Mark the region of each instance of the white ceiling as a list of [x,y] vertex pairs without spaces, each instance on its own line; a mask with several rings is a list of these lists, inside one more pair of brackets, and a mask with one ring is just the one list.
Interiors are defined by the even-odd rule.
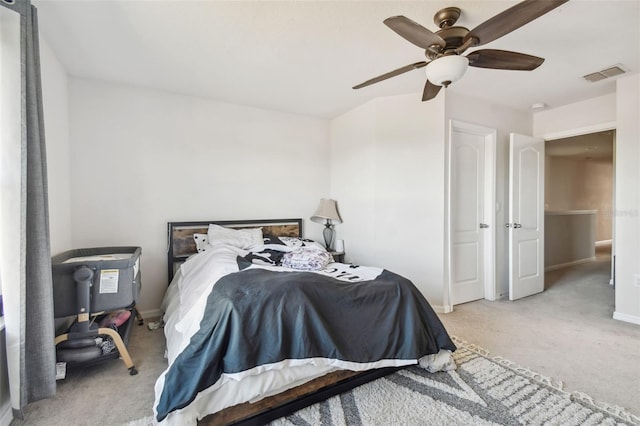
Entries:
[[[215,1],[167,0],[145,1],[123,0],[32,0],[38,9],[40,31],[71,76],[115,82],[210,98],[228,102],[327,118],[332,118],[376,97],[414,92],[419,103],[425,79],[423,70],[415,70],[363,89],[353,90],[352,86],[377,75],[424,59],[423,51],[399,36],[381,22],[389,16],[404,15],[436,32],[433,16],[442,7],[455,6],[462,8],[462,15],[457,24],[470,29],[518,2],[513,0],[489,1],[452,0],[448,1]],[[588,84],[581,76],[621,63],[633,74],[640,70],[640,0],[571,0],[565,4],[521,28],[481,48],[512,50],[545,58],[543,65],[533,72],[490,70],[470,67],[465,76],[447,89],[520,109],[528,109],[532,103],[543,102],[552,107],[612,92],[615,88],[615,78]]]

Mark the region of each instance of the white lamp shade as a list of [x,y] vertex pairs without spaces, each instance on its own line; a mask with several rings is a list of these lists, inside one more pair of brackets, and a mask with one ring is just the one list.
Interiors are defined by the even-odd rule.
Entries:
[[331,199],[324,199],[324,198],[320,200],[320,203],[317,209],[311,218],[310,218],[313,222],[322,223],[327,219],[338,223],[342,223],[342,220],[337,210],[337,205],[335,200]]
[[466,57],[457,55],[451,55],[449,56],[443,56],[428,63],[425,70],[428,79],[433,85],[445,86],[460,79],[464,74],[468,66],[468,60]]

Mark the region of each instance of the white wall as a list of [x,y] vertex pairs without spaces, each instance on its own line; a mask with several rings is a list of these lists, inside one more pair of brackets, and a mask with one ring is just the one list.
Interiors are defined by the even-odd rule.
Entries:
[[[445,92],[430,102],[419,102],[419,94],[378,98],[331,121],[331,195],[338,200],[344,223],[336,227],[339,237],[345,239],[347,259],[356,263],[383,266],[412,280],[437,310],[447,311],[445,261],[445,152],[448,124],[449,120],[457,120],[497,129],[497,201],[501,207],[497,214],[497,223],[504,223],[506,219],[508,168],[508,145],[510,132],[530,134],[533,125],[530,114],[449,92]],[[497,296],[508,295],[506,237],[503,227],[497,227]]]
[[[588,131],[616,120],[614,94],[534,114],[512,110],[450,92],[425,104],[416,101],[416,94],[376,99],[329,122],[322,120],[119,85],[72,79],[70,86],[71,145],[70,150],[70,203],[73,247],[138,244],[143,247],[143,291],[139,305],[144,312],[157,310],[166,284],[165,227],[168,220],[298,217],[308,218],[322,195],[337,198],[344,223],[336,226],[337,237],[346,240],[347,261],[382,266],[411,278],[437,309],[444,306],[444,179],[446,124],[449,118],[498,129],[497,172],[497,224],[507,221],[508,134],[512,132],[559,137],[580,129]],[[497,296],[507,295],[507,233],[497,226]],[[321,240],[321,226],[305,221],[306,235]],[[61,171],[49,181],[64,181],[62,157],[56,169]],[[620,314],[640,316],[637,311],[626,309]],[[61,183],[54,191],[65,192]]]
[[71,78],[70,91],[72,241],[75,248],[116,245],[142,246],[142,290],[138,306],[143,313],[157,310],[167,285],[166,267],[167,221],[279,218],[301,217],[305,219],[305,235],[320,240],[322,227],[307,220],[316,208],[320,198],[329,195],[329,125],[325,120],[241,106],[163,92]]
[[377,99],[331,120],[331,194],[338,202],[343,223],[336,227],[338,237],[345,240],[347,260],[358,264],[380,266],[411,279],[437,310],[443,305],[444,225],[444,139],[445,135],[444,98],[439,97],[429,102],[419,102],[419,93]]
[[590,133],[596,130],[604,130],[603,124],[610,124],[616,122],[616,94],[612,93],[580,102],[570,104],[537,112],[533,116],[534,136],[549,139],[559,138],[567,136]]
[[331,192],[332,197],[337,200],[338,206],[343,223],[335,226],[336,238],[345,240],[345,261],[363,264],[374,264],[367,256],[371,256],[377,259],[381,256],[372,252],[370,246],[376,224],[375,199],[376,189],[374,183],[377,169],[376,158],[376,101],[371,101],[338,117],[331,121],[331,158],[330,162]]
[[615,152],[615,238],[616,273],[615,278],[616,289],[614,318],[640,324],[640,133],[640,74],[617,79],[617,124]]
[[612,239],[612,223],[611,218],[613,194],[613,162],[611,158],[600,158],[586,159],[582,157],[546,156],[545,161],[545,202],[547,210],[557,211],[564,210],[597,210],[596,241],[606,241]]
[[583,262],[595,260],[596,222],[596,212],[592,210],[574,210],[570,212],[565,211],[551,211],[545,212],[544,265],[546,270],[558,269]]
[[43,97],[43,109],[45,128],[48,182],[50,238],[52,255],[72,248],[71,239],[70,160],[69,124],[68,89],[68,78],[66,72],[45,40],[40,39],[40,49]]
[[616,302],[614,318],[640,324],[640,289],[634,285],[634,274],[639,274],[640,256],[640,201],[639,187],[640,175],[640,154],[639,107],[640,90],[639,85],[640,75],[617,78],[617,93],[552,109],[534,114],[534,136],[546,138],[554,138],[587,133],[616,127],[615,166],[615,213],[614,254],[616,258]]
[[496,298],[508,297],[508,233],[504,225],[508,220],[509,142],[509,134],[513,132],[526,135],[530,135],[532,131],[532,120],[530,112],[516,110],[452,92],[446,92],[446,121],[455,120],[497,129],[496,164],[496,200],[497,204],[495,233],[496,239]]

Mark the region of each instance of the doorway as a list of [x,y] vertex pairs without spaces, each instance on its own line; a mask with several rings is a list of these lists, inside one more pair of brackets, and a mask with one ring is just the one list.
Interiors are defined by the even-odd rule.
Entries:
[[[614,212],[615,140],[615,129],[607,129],[599,131],[554,139],[546,138],[545,161],[545,219],[546,223],[545,252],[545,271],[552,271],[583,263],[610,259],[610,278],[609,283],[613,285],[614,273]],[[545,287],[554,284],[550,281]]]

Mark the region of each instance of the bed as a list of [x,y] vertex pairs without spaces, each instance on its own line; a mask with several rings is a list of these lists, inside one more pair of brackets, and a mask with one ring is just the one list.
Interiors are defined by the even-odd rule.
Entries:
[[170,284],[163,302],[168,367],[156,381],[154,415],[157,422],[168,425],[262,424],[409,365],[419,364],[430,371],[455,368],[450,353],[457,349],[429,304],[409,280],[382,268],[336,263],[320,244],[302,238],[302,219],[276,220],[173,222],[168,224],[168,275]]

